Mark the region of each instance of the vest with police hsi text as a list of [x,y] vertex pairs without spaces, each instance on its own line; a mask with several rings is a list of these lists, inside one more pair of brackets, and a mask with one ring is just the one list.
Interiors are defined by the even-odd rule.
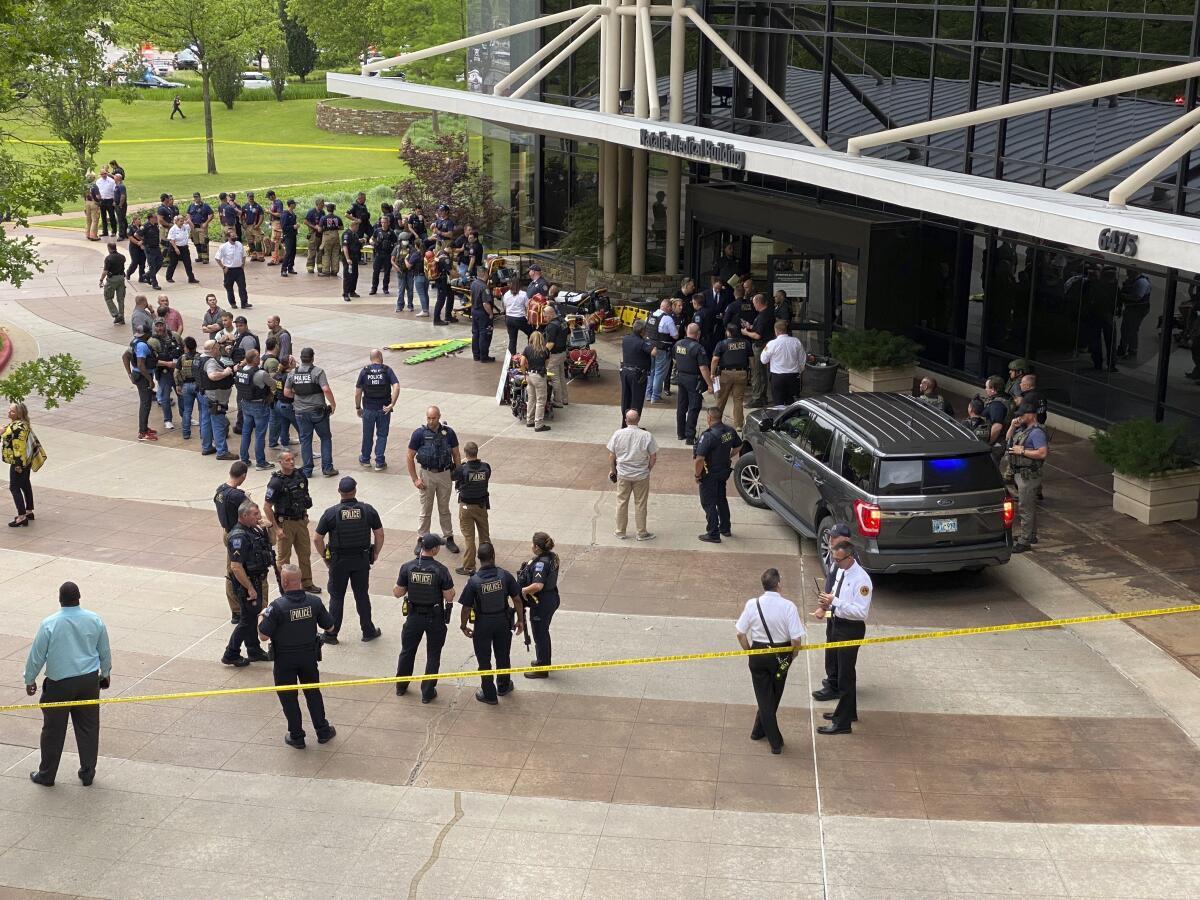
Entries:
[[244,542],[241,547],[243,567],[250,576],[261,576],[274,565],[274,551],[264,531],[259,528],[248,528],[239,522],[229,532],[230,553],[237,549],[238,542]]
[[365,397],[376,400],[389,400],[391,395],[391,385],[388,376],[388,369],[384,364],[373,363],[363,368],[364,380],[363,392]]
[[489,498],[488,488],[491,472],[490,465],[478,460],[469,460],[462,464],[458,486],[460,504],[488,506]]
[[452,463],[452,456],[447,440],[445,426],[440,426],[435,432],[426,426],[422,426],[422,443],[416,454],[416,460],[420,466],[426,469],[443,471],[449,469]]
[[257,366],[246,366],[239,370],[235,376],[237,395],[239,403],[250,401],[260,402],[270,398],[271,391],[269,387],[261,385],[255,382],[255,377],[262,369]]
[[494,565],[481,568],[472,578],[476,583],[477,606],[476,611],[477,615],[496,615],[504,613],[508,610],[508,593],[506,589],[505,572]]
[[341,554],[359,553],[370,549],[372,538],[372,530],[368,524],[364,505],[355,500],[341,502],[335,509],[335,521],[329,535],[329,546],[334,553]]
[[427,608],[443,602],[439,566],[433,559],[428,557],[421,557],[404,565],[408,566],[406,599],[415,606]]
[[322,391],[314,366],[301,364],[291,374],[293,391],[296,396],[309,396],[317,394]]

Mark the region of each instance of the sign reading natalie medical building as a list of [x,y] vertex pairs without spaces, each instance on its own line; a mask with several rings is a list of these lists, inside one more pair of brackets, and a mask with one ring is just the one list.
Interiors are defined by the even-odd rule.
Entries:
[[746,154],[732,144],[671,134],[665,131],[653,131],[646,129],[640,129],[640,146],[645,149],[671,154],[740,170],[745,170]]

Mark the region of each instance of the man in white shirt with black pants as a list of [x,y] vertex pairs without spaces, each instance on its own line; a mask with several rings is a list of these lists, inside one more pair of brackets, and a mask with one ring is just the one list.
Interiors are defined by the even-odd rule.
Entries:
[[772,405],[787,405],[793,402],[800,391],[800,380],[806,361],[805,349],[801,341],[787,333],[788,323],[783,320],[776,320],[774,325],[775,337],[767,343],[761,353],[761,363],[769,368],[769,385]]
[[777,714],[791,663],[802,647],[805,629],[795,603],[778,594],[780,576],[777,569],[769,568],[762,574],[761,581],[764,592],[761,596],[748,600],[736,625],[738,642],[745,650],[772,647],[782,648],[783,652],[778,654],[758,654],[747,657],[758,709],[750,736],[753,741],[767,738],[773,754],[780,755],[784,742],[778,726]]
[[[873,585],[870,577],[855,559],[853,544],[849,538],[837,536],[831,542],[831,554],[834,562],[835,578],[831,590],[818,594],[819,607],[814,616],[832,615],[833,619],[830,641],[850,641],[863,639],[873,594]],[[859,646],[835,649],[836,672],[831,674],[831,682],[837,685],[836,693],[827,687],[813,693],[814,699],[823,701],[838,698],[838,704],[833,712],[823,714],[830,724],[817,728],[818,733],[831,735],[852,733],[851,723],[857,720],[856,691],[856,663]]]
[[223,273],[223,278],[229,307],[237,309],[234,298],[234,287],[237,287],[242,310],[253,307],[248,301],[244,266],[246,254],[244,245],[237,240],[235,232],[230,228],[226,233],[226,240],[218,249],[216,259]]

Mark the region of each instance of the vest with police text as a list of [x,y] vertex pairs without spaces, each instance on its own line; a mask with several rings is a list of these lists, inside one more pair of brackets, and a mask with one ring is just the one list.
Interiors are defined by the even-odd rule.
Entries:
[[442,602],[442,590],[439,584],[440,578],[437,564],[430,558],[423,557],[408,564],[409,568],[407,583],[407,598],[413,605],[427,608]]
[[389,400],[391,395],[391,388],[386,365],[373,363],[363,369],[364,383],[363,392],[365,397],[376,400]]
[[273,600],[267,614],[276,624],[275,628],[271,636],[273,646],[277,654],[281,652],[302,652],[311,651],[315,653],[316,643],[318,599],[302,591],[294,591]]
[[724,341],[724,346],[720,355],[719,369],[747,369],[749,365],[749,355],[750,351],[749,342],[746,338],[740,337],[736,338],[729,338]]
[[291,374],[294,395],[300,396],[310,396],[320,393],[321,389],[315,367],[308,365],[300,365]]
[[261,369],[257,366],[247,366],[237,371],[235,378],[237,394],[239,403],[250,401],[259,402],[267,399],[270,395],[270,388],[255,383],[254,378]]
[[471,505],[487,505],[489,498],[488,488],[491,471],[488,465],[477,460],[470,460],[463,464],[462,473],[459,489],[459,499],[460,503]]
[[366,510],[363,504],[357,501],[344,501],[335,508],[335,522],[330,534],[330,547],[335,553],[345,554],[365,551],[371,547],[372,531],[366,519]]
[[474,577],[476,581],[477,595],[477,615],[496,615],[506,612],[508,608],[508,601],[503,570],[492,565],[479,570]]

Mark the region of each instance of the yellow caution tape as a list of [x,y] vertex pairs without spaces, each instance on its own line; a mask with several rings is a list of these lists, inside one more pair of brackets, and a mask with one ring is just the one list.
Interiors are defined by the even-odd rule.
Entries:
[[[448,679],[544,672],[596,669],[639,665],[735,658],[755,655],[780,654],[780,648],[758,648],[684,654],[492,669],[358,679],[304,684],[272,685],[138,696],[116,696],[89,700],[20,704],[0,706],[0,712],[157,701],[194,699],[264,693],[407,683],[422,681],[432,678]],[[1026,630],[1030,630],[1194,612],[1200,612],[1200,603],[1174,607],[988,626],[955,629],[804,645],[801,650],[813,651]]]

